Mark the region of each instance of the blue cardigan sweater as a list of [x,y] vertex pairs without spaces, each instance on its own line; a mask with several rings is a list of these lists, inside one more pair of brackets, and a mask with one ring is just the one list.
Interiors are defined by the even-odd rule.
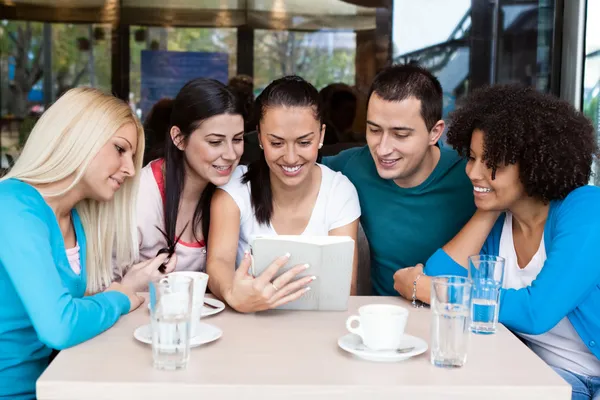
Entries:
[[71,268],[66,253],[64,241],[55,214],[36,189],[16,179],[0,181],[0,399],[34,399],[36,380],[47,366],[52,349],[63,349],[78,344],[95,336],[112,326],[120,316],[129,311],[130,303],[127,296],[119,292],[108,292],[84,297],[86,286],[86,237],[76,210],[72,211],[73,222],[80,251],[81,275],[75,274]]
[[[501,289],[501,297],[499,321],[513,331],[535,335],[547,332],[566,316],[590,351],[600,360],[600,213],[597,209],[600,204],[600,187],[585,186],[572,191],[564,200],[551,202],[544,230],[544,239],[547,258],[541,271],[529,287],[518,289]],[[453,260],[440,248],[426,263],[425,273],[432,276],[443,275],[453,275],[468,276],[467,270]],[[504,219],[503,214],[495,224],[482,249],[481,254],[498,255]]]

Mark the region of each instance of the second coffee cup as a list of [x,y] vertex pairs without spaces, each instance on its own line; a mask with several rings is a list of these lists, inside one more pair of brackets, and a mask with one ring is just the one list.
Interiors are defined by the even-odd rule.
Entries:
[[[401,343],[409,313],[407,309],[399,306],[384,304],[372,304],[360,307],[358,311],[359,315],[353,315],[347,319],[346,326],[349,331],[361,337],[365,346],[373,350],[394,350],[398,349]],[[357,327],[351,326],[355,321],[359,323]]]
[[192,301],[191,324],[191,328],[192,336],[196,335],[198,323],[200,322],[204,302],[204,298],[209,277],[208,274],[202,272],[188,271],[176,271],[169,274],[169,276],[182,276],[191,278],[193,281],[193,296]]

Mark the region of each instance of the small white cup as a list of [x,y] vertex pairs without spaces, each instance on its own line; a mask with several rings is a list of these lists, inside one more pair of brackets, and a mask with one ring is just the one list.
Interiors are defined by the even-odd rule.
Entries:
[[201,317],[205,294],[209,277],[206,273],[193,271],[175,271],[167,275],[171,276],[184,276],[193,279],[193,295],[192,300],[191,323],[191,335],[192,337],[197,334],[197,327]]
[[[347,319],[346,326],[349,331],[361,337],[365,346],[373,350],[394,350],[399,348],[404,332],[409,313],[407,309],[399,306],[384,304],[372,304],[360,307],[358,311],[359,316],[353,315]],[[353,321],[357,321],[359,324],[356,328],[352,327]]]

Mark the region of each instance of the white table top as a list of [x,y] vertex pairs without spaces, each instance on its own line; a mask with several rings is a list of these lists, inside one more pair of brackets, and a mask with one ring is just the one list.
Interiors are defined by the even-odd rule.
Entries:
[[502,325],[496,335],[472,335],[467,364],[460,369],[442,369],[432,366],[429,361],[429,352],[402,362],[394,363],[377,363],[358,359],[338,347],[337,340],[346,333],[345,322],[348,316],[356,313],[359,306],[371,303],[385,303],[402,305],[410,309],[410,314],[406,332],[430,342],[430,309],[413,309],[407,301],[396,297],[350,297],[348,312],[269,311],[255,314],[239,314],[229,309],[202,320],[223,329],[223,335],[219,340],[193,349],[188,369],[177,371],[161,371],[153,369],[151,346],[139,342],[132,336],[136,327],[150,322],[146,304],[117,322],[115,326],[92,340],[61,352],[36,383],[38,400],[107,399],[147,400],[222,399],[359,399],[363,400],[407,398],[414,395],[419,399],[527,399],[570,400],[571,387]]

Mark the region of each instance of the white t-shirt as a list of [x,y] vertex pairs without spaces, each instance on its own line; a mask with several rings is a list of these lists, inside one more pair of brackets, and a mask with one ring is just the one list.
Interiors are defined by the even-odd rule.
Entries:
[[[157,226],[166,232],[164,219],[165,187],[162,171],[163,159],[153,161],[141,170],[139,193],[137,203],[137,223],[138,229],[140,262],[156,257],[158,250],[167,246],[167,242],[162,233],[158,230]],[[180,240],[175,247],[177,258],[176,271],[205,271],[206,255],[206,249],[204,241],[189,243]]]
[[[600,361],[589,350],[579,336],[567,317],[563,317],[557,325],[547,332],[539,335],[529,335],[516,332],[540,358],[550,365],[564,369],[585,376],[600,376]],[[499,248],[499,256],[505,258],[505,267],[503,283],[503,287],[507,289],[520,289],[530,286],[541,270],[547,258],[543,235],[539,248],[529,263],[523,269],[519,268],[513,240],[512,214],[507,212],[502,231]]]
[[[355,188],[348,178],[340,173],[336,172],[321,164],[316,164],[321,168],[322,174],[320,188],[310,219],[302,235],[311,235],[326,236],[332,230],[347,225],[360,217],[361,213],[357,192]],[[242,258],[245,251],[249,249],[254,237],[259,236],[278,235],[271,224],[261,224],[256,220],[251,201],[250,183],[243,184],[241,181],[242,177],[247,171],[247,167],[242,165],[237,167],[228,183],[220,187],[232,197],[240,211],[240,229],[236,267]]]

